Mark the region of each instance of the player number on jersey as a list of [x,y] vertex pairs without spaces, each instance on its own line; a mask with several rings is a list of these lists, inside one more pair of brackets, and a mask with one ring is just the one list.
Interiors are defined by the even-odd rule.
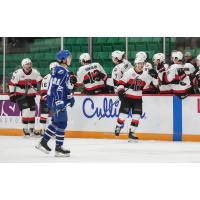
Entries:
[[54,85],[59,85],[60,83],[60,79],[54,78],[53,77],[53,81],[52,81]]

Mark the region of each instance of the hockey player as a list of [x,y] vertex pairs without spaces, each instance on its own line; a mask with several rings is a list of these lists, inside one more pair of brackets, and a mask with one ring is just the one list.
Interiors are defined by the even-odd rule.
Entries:
[[51,75],[51,77],[47,94],[47,104],[49,109],[51,109],[52,113],[52,122],[48,127],[45,132],[43,137],[39,143],[36,147],[38,149],[48,154],[51,150],[47,143],[51,138],[55,134],[56,138],[55,156],[66,156],[66,157],[70,156],[70,151],[63,148],[64,137],[64,133],[67,126],[67,112],[66,107],[68,104],[71,108],[74,105],[75,101],[74,97],[71,95],[71,91],[68,86],[70,83],[70,78],[69,71],[67,68],[70,66],[71,62],[71,53],[67,50],[62,50],[57,53],[56,57],[59,64],[59,65],[53,68]]
[[118,82],[122,77],[125,72],[129,70],[132,66],[132,65],[129,61],[125,59],[125,52],[123,51],[115,50],[117,51],[113,51],[111,57],[112,55],[112,60],[114,64],[116,64],[117,65],[113,68],[112,73],[112,74],[111,78],[108,78],[107,81],[107,85],[113,86],[115,89],[116,90],[117,85],[118,87]]
[[146,73],[152,74],[151,75],[152,80],[151,83],[148,85],[144,86],[143,93],[145,94],[158,93],[158,92],[157,83],[156,86],[152,83],[156,81],[152,79],[157,79],[157,73],[153,68],[151,64],[152,63],[147,62],[147,56],[146,52],[142,51],[139,52],[136,53],[136,58],[140,58],[145,60],[145,63],[143,71]]
[[23,132],[25,136],[35,135],[39,135],[35,129],[35,98],[37,94],[37,89],[42,80],[42,78],[40,74],[37,70],[32,68],[32,61],[28,58],[24,58],[21,63],[22,67],[14,72],[12,78],[9,83],[10,101],[18,104],[20,110],[22,114],[22,116]]
[[189,76],[187,76],[184,70],[184,66],[182,60],[183,60],[183,56],[182,52],[178,51],[174,51],[173,53],[172,51],[172,60],[174,64],[172,64],[168,69],[166,77],[165,75],[165,80],[171,83],[171,86],[174,94],[175,94],[180,98],[182,99],[188,96],[188,92],[191,87]]
[[193,79],[195,78],[195,74],[198,72],[198,68],[192,64],[192,54],[190,52],[186,52],[184,56],[184,60],[185,62],[184,67],[184,71],[189,78],[191,83],[191,88],[189,92],[190,93],[194,93],[193,86],[194,86],[193,83],[194,83]]
[[194,93],[199,94],[200,94],[200,53],[196,58],[196,64],[198,71],[195,75],[195,78],[193,80],[193,85]]
[[193,59],[192,53],[190,51],[186,51],[184,54],[184,62],[187,63],[191,63],[196,69],[196,64],[195,59]]
[[147,56],[146,52],[142,51],[140,51],[136,53],[136,58],[140,58],[145,60],[145,64],[143,70],[144,72],[148,72],[151,68],[152,70],[152,64],[148,62],[147,61]]
[[[117,120],[117,124],[115,130],[115,136],[119,136],[120,132],[124,125],[125,120],[127,117],[130,110],[132,111],[132,120],[131,122],[128,136],[130,141],[137,139],[138,139],[135,135],[135,131],[138,126],[140,117],[142,113],[142,91],[144,86],[150,84],[152,79],[151,78],[149,74],[143,71],[144,66],[145,62],[144,58],[139,57],[135,59],[135,66],[124,73],[123,77],[118,81],[119,86],[118,87],[118,95],[121,102],[119,113],[120,113],[118,118]],[[124,88],[126,87],[127,89]]]
[[158,54],[154,54],[153,59],[154,66],[156,70],[158,75],[158,79],[159,91],[161,94],[168,94],[172,93],[171,84],[165,80],[166,73],[168,69],[168,64],[165,64],[165,55],[162,53],[156,53]]
[[77,84],[75,85],[81,86],[79,85],[84,85],[85,88],[84,93],[92,95],[94,94],[107,93],[105,83],[107,79],[107,75],[105,71],[102,66],[98,63],[91,63],[91,58],[89,54],[88,53],[84,53],[80,55],[80,62],[83,66],[80,67],[77,72]]
[[[47,101],[47,94],[50,78],[51,80],[51,73],[47,74],[43,79],[41,85],[40,96],[41,94],[40,103],[40,127],[38,131],[41,136],[43,134],[45,129],[46,129],[46,125],[49,114],[49,108],[48,110],[46,99]],[[49,66],[50,72],[52,72],[53,68],[57,66],[59,66],[58,62],[52,62]]]

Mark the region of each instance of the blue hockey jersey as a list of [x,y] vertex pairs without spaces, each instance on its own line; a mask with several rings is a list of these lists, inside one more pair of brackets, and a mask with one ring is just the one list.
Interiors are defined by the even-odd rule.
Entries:
[[57,66],[52,69],[51,77],[47,94],[47,104],[49,108],[53,108],[55,106],[55,102],[58,100],[63,100],[64,102],[65,107],[66,105],[68,100],[67,97],[71,92],[72,91],[68,88],[69,80],[69,70],[62,66]]

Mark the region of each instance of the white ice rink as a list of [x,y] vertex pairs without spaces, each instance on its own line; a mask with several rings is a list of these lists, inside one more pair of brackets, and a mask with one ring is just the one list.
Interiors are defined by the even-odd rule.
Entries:
[[[28,138],[9,136],[0,136],[0,162],[35,162],[39,163],[44,162],[46,163],[51,162],[65,162],[69,163],[80,162],[84,163],[89,162],[157,162],[200,162],[200,143],[196,142],[182,142],[148,141],[140,141],[136,143],[128,143],[127,140],[101,139],[77,139],[65,138],[65,147],[71,150],[71,158],[60,158],[54,157],[54,152],[48,155],[44,154],[33,147],[38,143],[39,139],[37,138]],[[54,139],[49,144],[50,147],[54,148]]]

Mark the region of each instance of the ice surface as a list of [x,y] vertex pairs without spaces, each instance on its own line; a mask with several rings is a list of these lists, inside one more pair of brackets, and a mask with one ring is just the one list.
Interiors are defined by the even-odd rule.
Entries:
[[[89,162],[99,162],[103,163],[108,162],[119,162],[123,163],[128,162],[200,162],[200,143],[196,142],[179,142],[157,141],[140,141],[137,143],[128,143],[127,140],[109,139],[79,139],[65,138],[65,147],[71,150],[71,158],[58,158],[54,157],[54,152],[48,155],[41,152],[33,147],[39,142],[39,138],[27,138],[11,136],[0,136],[0,162],[36,162],[40,163],[43,162],[47,163],[52,162],[64,162],[71,163],[82,162],[80,163]],[[51,140],[49,144],[50,147],[54,148],[55,140]]]

